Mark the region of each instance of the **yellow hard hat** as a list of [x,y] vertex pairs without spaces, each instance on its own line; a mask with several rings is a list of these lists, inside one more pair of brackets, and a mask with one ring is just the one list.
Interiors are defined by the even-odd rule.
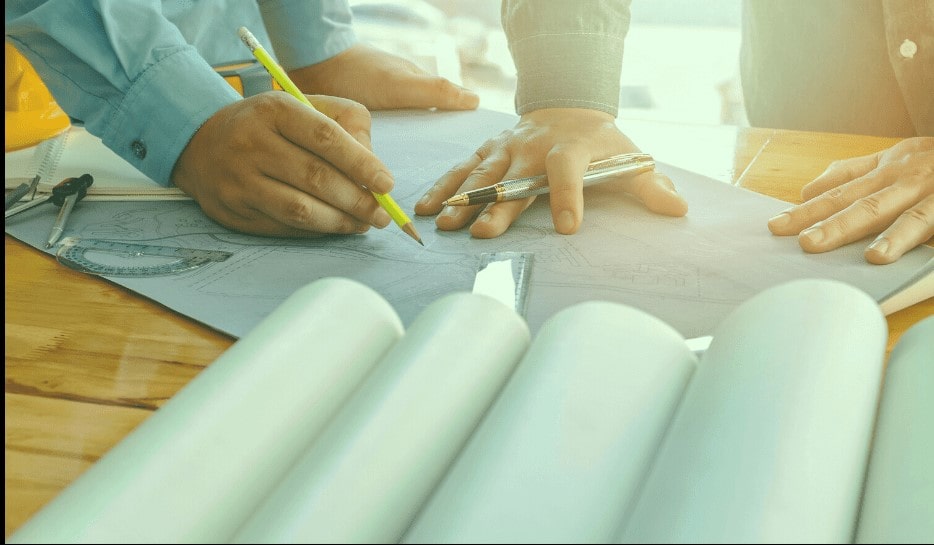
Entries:
[[33,146],[66,130],[70,125],[69,118],[56,102],[27,59],[9,43],[5,43],[5,79],[6,83],[5,98],[6,109],[5,114],[5,152]]

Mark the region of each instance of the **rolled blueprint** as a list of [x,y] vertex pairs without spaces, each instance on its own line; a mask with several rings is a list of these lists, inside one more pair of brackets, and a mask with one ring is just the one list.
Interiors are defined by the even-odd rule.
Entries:
[[633,511],[626,517],[620,539],[624,542],[838,543],[851,541],[865,472],[882,373],[888,326],[875,300],[851,285],[825,280],[799,280],[769,288],[744,303],[715,329],[711,346],[702,357]]
[[627,508],[652,459],[697,361],[679,333],[658,319],[636,309],[613,303],[588,301],[559,312],[543,325],[522,362],[450,471],[406,535],[403,542],[538,543],[610,542],[615,536],[622,512]]
[[397,541],[460,450],[528,347],[530,335],[525,322],[512,309],[487,296],[457,292],[434,302],[419,314],[406,333],[358,389],[307,452],[235,537],[234,542],[271,542],[384,543]]
[[202,542],[225,542],[287,471],[368,372],[404,332],[394,310],[376,292],[352,280],[325,278],[298,290],[248,334],[232,346],[9,538],[8,543],[35,542]]
[[858,543],[934,543],[934,315],[916,324],[903,334],[894,348],[889,359],[856,537]]

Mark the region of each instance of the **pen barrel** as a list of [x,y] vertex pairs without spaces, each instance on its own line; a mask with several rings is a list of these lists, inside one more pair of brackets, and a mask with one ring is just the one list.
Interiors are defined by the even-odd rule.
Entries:
[[[459,205],[471,205],[516,200],[542,194],[549,192],[549,183],[546,175],[537,175],[528,177],[504,181],[489,187],[479,189],[461,194],[467,197],[466,202],[458,200],[453,202]],[[651,156],[644,154],[626,154],[595,162],[589,166],[583,177],[583,187],[606,181],[618,176],[633,175],[654,169],[655,163]]]

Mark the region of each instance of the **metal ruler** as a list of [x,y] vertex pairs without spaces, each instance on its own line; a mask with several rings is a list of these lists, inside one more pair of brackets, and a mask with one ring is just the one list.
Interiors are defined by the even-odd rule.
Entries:
[[492,297],[502,302],[514,310],[521,316],[525,316],[529,289],[532,262],[534,253],[530,252],[520,252],[505,251],[481,254],[474,283],[473,293],[478,293]]
[[230,252],[180,247],[161,246],[96,239],[69,238],[64,240],[56,255],[59,262],[70,268],[81,272],[104,276],[127,277],[145,277],[169,275],[188,271],[212,262],[222,262],[234,254]]

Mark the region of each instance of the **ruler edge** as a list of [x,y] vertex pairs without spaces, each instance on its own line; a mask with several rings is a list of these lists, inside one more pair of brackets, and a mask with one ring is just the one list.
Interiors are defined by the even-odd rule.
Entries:
[[[515,286],[513,310],[525,320],[531,282],[531,270],[534,259],[534,252],[504,250],[506,251],[481,252],[479,263],[475,271],[474,276],[483,270],[491,263],[495,261],[499,262],[508,259],[512,260],[512,270]],[[494,260],[493,256],[504,256]],[[517,264],[516,258],[520,259]]]

